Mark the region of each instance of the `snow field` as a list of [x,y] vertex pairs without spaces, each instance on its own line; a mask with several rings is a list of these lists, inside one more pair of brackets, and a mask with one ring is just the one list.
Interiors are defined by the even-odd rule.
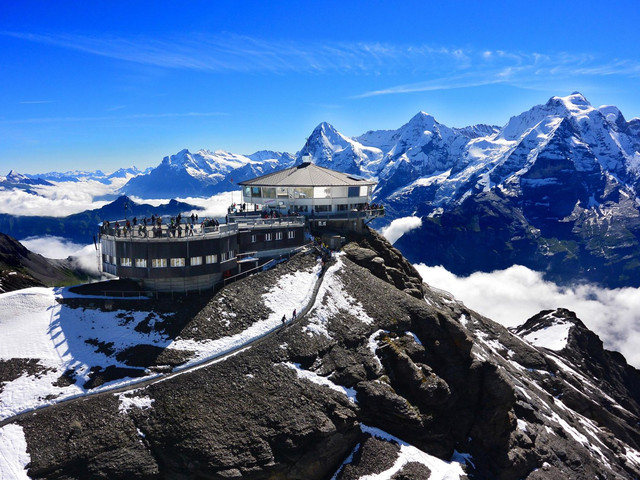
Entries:
[[[175,370],[180,371],[223,355],[257,339],[281,326],[283,314],[290,320],[294,308],[300,313],[310,301],[320,268],[319,264],[311,270],[284,275],[264,296],[265,303],[272,311],[267,320],[257,322],[239,334],[215,340],[200,342],[182,339],[174,341],[152,330],[148,334],[136,331],[135,326],[146,318],[151,328],[157,319],[153,312],[137,311],[117,311],[105,312],[93,309],[73,308],[58,303],[57,298],[72,295],[67,292],[48,288],[32,288],[0,295],[0,360],[9,360],[13,358],[34,359],[38,361],[39,372],[34,375],[26,373],[4,384],[0,397],[0,420],[23,412],[71,398],[139,382],[153,376],[149,375],[138,378],[126,378],[109,382],[91,390],[82,387],[88,379],[91,367],[131,367],[98,350],[104,348],[114,353],[139,344],[149,344],[164,348],[194,351],[195,356]],[[66,371],[76,372],[71,385],[55,385]],[[130,407],[130,400],[122,400],[125,410]]]
[[154,401],[155,400],[147,396],[131,396],[131,392],[116,395],[119,397],[119,412],[125,413],[134,408],[144,409],[151,408]]
[[336,263],[327,269],[324,276],[324,280],[320,287],[314,304],[310,311],[308,323],[303,327],[303,331],[310,335],[323,335],[328,338],[332,338],[327,328],[327,323],[330,318],[341,313],[348,313],[366,324],[370,324],[374,321],[366,312],[362,304],[347,294],[343,284],[338,275],[338,273],[344,265],[341,260],[341,255],[336,256]]
[[396,443],[400,446],[400,451],[395,463],[389,469],[378,474],[360,477],[360,480],[385,480],[390,478],[396,473],[400,471],[405,464],[412,462],[416,462],[424,465],[432,472],[428,480],[458,480],[466,475],[459,463],[455,461],[447,462],[436,457],[428,454],[409,444],[379,429],[361,424],[361,430],[379,439]]
[[[118,367],[128,366],[98,351],[96,345],[86,343],[86,340],[108,344],[115,352],[141,343],[167,346],[168,339],[152,331],[148,334],[135,331],[134,327],[147,316],[149,312],[126,312],[122,311],[106,312],[91,309],[73,308],[58,303],[56,289],[44,288],[31,288],[0,295],[0,330],[3,340],[0,344],[0,360],[8,360],[13,358],[36,359],[42,370],[34,375],[24,374],[12,381],[6,382],[0,395],[0,420],[25,411],[65,399],[86,394],[88,390],[82,386],[89,378],[90,368],[95,366],[106,367],[112,365]],[[75,381],[69,385],[61,386],[54,385],[67,370],[75,371]],[[98,389],[104,389],[115,383],[122,385],[133,381],[132,378],[105,384]]]
[[284,315],[290,323],[293,311],[301,312],[311,299],[320,268],[316,266],[310,271],[300,271],[282,276],[269,292],[262,295],[265,305],[273,311],[266,320],[256,322],[243,331],[235,335],[218,339],[201,342],[181,339],[172,342],[167,346],[175,349],[195,351],[196,355],[190,360],[175,370],[181,370],[215,357],[222,355],[253,341],[267,334],[281,326]]
[[357,403],[355,389],[341,386],[336,384],[327,378],[319,375],[311,371],[303,369],[298,363],[285,362],[281,364],[295,371],[298,377],[304,379],[308,380],[316,384],[327,387],[333,390],[341,393],[347,396],[347,397],[351,403]]
[[[564,322],[556,319],[554,324],[541,330],[536,331],[523,336],[525,340],[535,346],[550,349],[548,350],[559,351],[566,347],[568,339],[569,331],[573,324],[570,322]],[[546,316],[554,319],[553,315],[550,314]]]
[[29,480],[26,469],[26,465],[30,462],[30,457],[27,451],[27,445],[23,430],[20,425],[10,424],[0,428],[0,480]]

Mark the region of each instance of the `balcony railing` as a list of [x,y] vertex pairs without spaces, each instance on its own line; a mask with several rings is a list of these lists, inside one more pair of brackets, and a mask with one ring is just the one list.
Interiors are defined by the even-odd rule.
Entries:
[[[149,226],[139,225],[128,227],[124,226],[114,227],[116,222],[112,222],[109,227],[102,226],[100,229],[100,235],[114,238],[115,240],[151,241],[175,240],[186,241],[207,237],[223,237],[237,233],[238,229],[238,224],[229,223],[216,226],[203,226],[206,224],[183,224],[177,225],[172,228],[171,225],[163,224],[155,227]],[[125,225],[127,221],[122,221]]]

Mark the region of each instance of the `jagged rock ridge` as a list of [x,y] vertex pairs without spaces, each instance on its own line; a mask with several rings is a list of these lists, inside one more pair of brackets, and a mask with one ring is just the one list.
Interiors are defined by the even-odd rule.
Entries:
[[[30,454],[29,474],[34,478],[104,477],[115,478],[329,478],[348,479],[385,472],[385,478],[426,478],[435,471],[461,476],[463,467],[468,478],[637,478],[640,472],[638,371],[627,365],[620,355],[605,352],[594,336],[568,311],[544,312],[521,327],[529,343],[439,291],[421,284],[414,271],[382,238],[373,233],[356,239],[327,269],[312,309],[299,321],[221,361],[124,394],[105,394],[55,407],[20,419]],[[229,286],[203,304],[184,298],[183,304],[159,303],[177,313],[171,337],[200,342],[239,332],[269,313],[261,296],[297,270],[310,268],[315,258],[302,256]],[[551,324],[568,324],[566,343],[556,350],[534,345],[534,337]],[[76,299],[78,308],[101,308],[92,298],[93,306]],[[413,447],[413,462],[398,461]],[[165,315],[164,330],[171,325],[170,316]]]

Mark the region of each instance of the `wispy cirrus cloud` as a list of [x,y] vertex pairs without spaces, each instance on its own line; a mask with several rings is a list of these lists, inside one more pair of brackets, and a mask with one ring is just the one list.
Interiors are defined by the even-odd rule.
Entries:
[[45,44],[125,61],[168,68],[223,72],[256,72],[287,73],[291,72],[312,73],[346,73],[371,74],[382,71],[392,72],[399,69],[411,68],[426,71],[447,59],[462,67],[470,60],[466,52],[460,49],[422,45],[399,45],[374,42],[299,42],[288,40],[266,40],[253,37],[233,34],[208,35],[198,34],[160,40],[143,37],[129,38],[113,36],[96,36],[65,34],[40,34],[4,31],[1,35],[37,43]]
[[54,103],[54,101],[52,100],[27,100],[18,102],[20,104],[28,105],[43,104],[47,104]]
[[427,80],[391,86],[382,89],[366,91],[352,98],[363,98],[376,96],[442,90],[499,84],[535,89],[544,88],[557,88],[559,81],[573,81],[580,78],[618,76],[631,78],[640,76],[640,62],[627,59],[604,59],[588,54],[571,54],[565,52],[553,55],[534,53],[527,54],[497,51],[468,52],[465,68],[456,68],[455,64],[446,65],[446,72],[440,69],[432,71]]
[[46,44],[99,56],[163,68],[219,72],[256,72],[278,74],[290,73],[356,75],[402,74],[410,78],[425,78],[420,81],[405,83],[363,92],[352,98],[357,98],[497,84],[504,84],[536,89],[565,80],[575,83],[575,79],[613,76],[640,77],[640,61],[634,59],[604,58],[588,53],[559,52],[553,53],[461,48],[420,44],[396,44],[380,42],[315,42],[311,41],[266,39],[227,33],[214,35],[194,34],[159,39],[144,37],[95,36],[71,34],[47,34],[4,31],[0,35],[37,43]]
[[43,117],[3,120],[0,120],[0,124],[19,124],[42,123],[79,122],[112,121],[143,119],[181,118],[188,117],[210,117],[227,116],[230,114],[223,112],[187,112],[185,113],[146,113],[115,116],[73,116],[51,117]]

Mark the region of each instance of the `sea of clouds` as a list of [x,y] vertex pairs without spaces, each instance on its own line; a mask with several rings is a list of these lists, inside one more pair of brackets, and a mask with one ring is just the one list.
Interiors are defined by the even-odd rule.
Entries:
[[100,275],[98,267],[98,261],[96,247],[93,243],[88,245],[82,245],[71,241],[65,238],[54,236],[45,236],[41,237],[30,237],[20,240],[20,241],[26,248],[47,258],[54,259],[69,259],[72,266],[95,277]]
[[426,283],[451,293],[468,307],[508,327],[520,325],[540,311],[562,307],[574,311],[587,327],[598,334],[607,349],[621,352],[630,364],[640,368],[640,351],[637,347],[640,343],[640,289],[630,288],[606,289],[590,284],[583,284],[570,287],[561,287],[542,278],[542,274],[521,266],[513,266],[505,270],[488,273],[475,273],[467,277],[458,277],[440,266],[431,267],[419,263],[416,268]]
[[[640,343],[640,289],[632,288],[604,289],[592,284],[583,284],[570,287],[562,287],[543,279],[542,274],[521,266],[513,266],[505,270],[488,273],[476,273],[466,277],[458,277],[441,266],[430,267],[418,263],[416,267],[426,284],[448,291],[470,308],[508,327],[518,326],[542,310],[567,308],[575,312],[587,327],[600,336],[605,348],[621,352],[630,364],[640,368],[640,351],[637,347]],[[403,217],[395,220],[380,231],[392,244],[405,233],[422,225],[418,217]]]
[[111,202],[115,197],[110,200],[95,200],[112,194],[122,185],[119,183],[105,184],[92,180],[79,182],[57,182],[50,186],[35,185],[29,190],[0,188],[0,212],[13,215],[63,217],[82,212],[86,210],[99,208]]

